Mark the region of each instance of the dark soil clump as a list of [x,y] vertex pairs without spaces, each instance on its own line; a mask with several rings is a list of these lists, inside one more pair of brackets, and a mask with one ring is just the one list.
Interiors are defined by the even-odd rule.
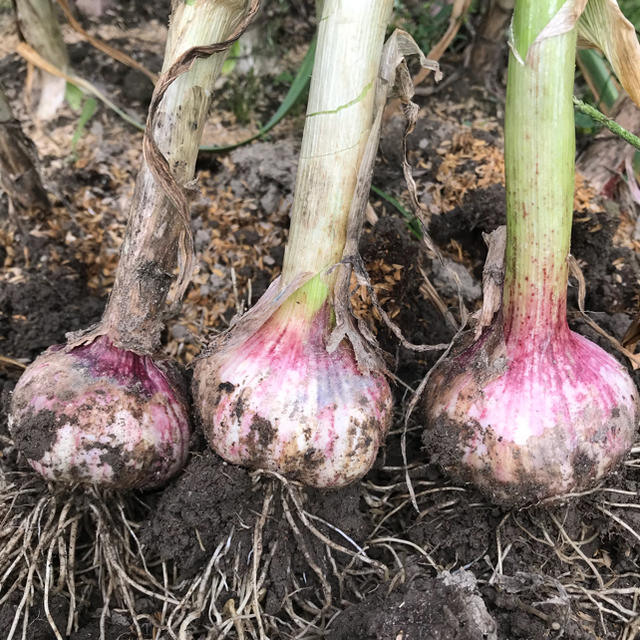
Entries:
[[[105,625],[105,636],[106,640],[135,640],[135,634],[131,633],[129,625],[115,624],[108,620]],[[100,627],[99,622],[96,621],[85,626],[70,636],[70,640],[101,640]]]
[[329,640],[396,640],[400,638],[406,640],[496,640],[496,623],[488,613],[475,585],[475,579],[472,573],[461,570],[453,574],[445,572],[434,579],[420,569],[410,567],[408,571],[409,576],[404,584],[388,595],[383,584],[363,601],[347,608],[332,624],[328,636]]
[[206,562],[221,541],[234,531],[234,547],[248,551],[251,546],[255,516],[261,509],[261,498],[252,488],[251,478],[245,470],[222,462],[216,454],[209,450],[194,454],[181,476],[164,490],[150,520],[143,525],[142,543],[162,559],[175,561],[183,577],[193,576]]
[[0,335],[4,338],[1,343],[3,355],[32,360],[50,345],[64,342],[66,333],[84,328],[99,320],[105,302],[88,292],[83,275],[68,267],[62,267],[52,270],[32,272],[26,280],[15,284],[3,283],[0,289]]
[[[466,567],[476,575],[481,585],[479,589],[490,613],[497,622],[499,640],[545,640],[556,637],[578,640],[592,639],[597,622],[587,625],[579,624],[576,618],[576,598],[582,589],[598,590],[598,580],[584,558],[596,565],[604,581],[611,580],[618,588],[636,583],[629,560],[637,557],[640,544],[613,521],[602,509],[613,497],[621,504],[622,499],[634,501],[638,486],[632,469],[625,468],[605,479],[605,490],[564,504],[558,501],[526,509],[508,511],[490,504],[472,486],[447,483],[433,464],[411,474],[417,492],[421,484],[434,488],[418,501],[419,517],[409,504],[397,514],[390,535],[402,536],[424,549],[429,549],[431,558],[440,567]],[[634,528],[640,526],[640,519],[633,510],[620,504],[617,508],[606,506],[607,510]],[[578,544],[583,558],[569,555],[574,551],[569,540]],[[414,454],[409,461],[429,458],[427,451],[420,456]],[[417,452],[410,438],[407,451]],[[499,568],[494,564],[497,557],[503,557]],[[564,586],[574,581],[573,588]]]
[[[640,282],[640,264],[634,252],[627,248],[614,245],[613,238],[619,223],[619,212],[613,211],[580,211],[574,213],[571,244],[571,252],[581,265],[587,284],[586,308],[594,311],[619,312],[633,307]],[[488,188],[471,191],[466,195],[462,206],[432,218],[429,230],[433,238],[440,246],[445,247],[453,238],[461,245],[471,262],[474,276],[480,280],[487,251],[481,234],[491,232],[497,227],[506,223],[506,207],[504,186],[494,185]],[[575,288],[572,295],[575,304]]]
[[[0,283],[0,355],[30,361],[51,345],[63,343],[67,332],[84,328],[99,320],[105,302],[89,293],[82,277],[68,266],[49,270],[28,272],[27,280],[12,284]],[[23,370],[13,367],[3,367],[0,363],[0,435],[7,435],[7,421],[11,392]]]
[[[277,614],[281,609],[285,598],[295,588],[292,579],[305,586],[299,592],[306,598],[313,599],[321,586],[309,565],[307,555],[320,567],[334,590],[337,586],[322,542],[303,525],[285,487],[265,476],[255,481],[246,470],[225,463],[212,451],[206,450],[193,456],[184,473],[163,492],[149,519],[143,523],[141,540],[150,553],[174,562],[181,577],[191,577],[204,567],[217,549],[226,548],[218,565],[221,571],[250,572],[250,559],[254,549],[254,533],[269,487],[274,487],[272,505],[261,532],[262,549],[272,552],[267,575],[265,610],[268,614]],[[353,550],[350,539],[362,544],[373,527],[361,503],[361,486],[354,485],[345,489],[331,492],[311,490],[298,494],[302,506],[314,519],[314,526],[335,543]],[[220,598],[220,605],[237,594],[226,592]],[[336,553],[338,560],[348,560],[347,555]],[[337,529],[324,526],[322,520],[332,523]],[[290,517],[296,522],[296,531],[289,522]]]
[[[50,640],[54,637],[45,613],[44,604],[41,597],[37,597],[31,607],[26,637],[30,640]],[[12,626],[16,612],[23,594],[14,592],[0,608],[0,631],[3,637],[7,637]],[[58,629],[65,630],[68,605],[66,598],[58,595],[50,597],[49,604],[49,610]],[[22,620],[20,620],[14,637],[20,637],[22,625]]]
[[[365,263],[369,265],[381,260],[388,264],[396,264],[402,267],[400,280],[396,283],[390,293],[393,309],[398,311],[393,320],[402,330],[406,339],[415,345],[445,343],[450,341],[454,333],[451,327],[447,326],[440,311],[420,290],[420,286],[424,280],[419,269],[423,251],[420,243],[411,236],[404,221],[396,216],[385,216],[380,218],[372,229],[365,232],[360,244],[360,250]],[[382,350],[391,356],[392,370],[402,379],[410,383],[416,382],[436,360],[438,352],[416,352],[401,346],[397,339],[387,327],[379,323],[378,339]],[[388,302],[385,306],[390,311]]]
[[47,410],[42,410],[36,413],[31,412],[20,421],[12,425],[12,433],[16,446],[28,459],[38,461],[49,451],[55,442],[60,425],[71,420],[70,416],[62,415],[58,416],[54,412]]

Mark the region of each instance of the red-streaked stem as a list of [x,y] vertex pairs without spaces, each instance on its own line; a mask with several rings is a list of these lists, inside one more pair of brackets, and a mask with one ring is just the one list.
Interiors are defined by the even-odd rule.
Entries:
[[513,46],[519,55],[510,54],[505,122],[505,156],[507,195],[507,240],[503,311],[505,340],[515,348],[534,347],[549,340],[559,332],[568,331],[566,320],[566,294],[574,184],[575,141],[572,98],[576,47],[576,30],[572,29],[562,35],[536,40],[542,30],[558,12],[565,0],[518,0],[513,21]]

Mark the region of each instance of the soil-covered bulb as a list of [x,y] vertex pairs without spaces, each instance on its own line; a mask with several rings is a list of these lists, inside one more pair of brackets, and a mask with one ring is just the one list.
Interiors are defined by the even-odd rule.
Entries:
[[167,364],[114,346],[107,336],[100,336],[89,344],[68,350],[59,345],[51,347],[28,367],[15,388],[10,410],[10,430],[17,446],[35,470],[49,480],[80,483],[123,489],[156,487],[164,483],[182,467],[187,457],[190,432],[188,407],[185,392],[176,372]]
[[616,360],[595,344],[568,329],[566,323],[546,340],[504,339],[502,319],[498,319],[475,343],[460,350],[434,370],[424,400],[427,427],[423,437],[427,452],[456,480],[471,481],[495,502],[505,505],[519,505],[592,487],[620,462],[633,443],[638,417],[638,392],[629,375]]
[[248,339],[219,350],[197,362],[194,375],[194,399],[207,438],[213,449],[227,461],[255,469],[260,468],[275,471],[314,487],[329,488],[344,486],[360,478],[369,470],[386,435],[391,419],[392,397],[388,383],[381,372],[360,373],[351,347],[344,339],[332,354],[325,347],[330,325],[330,314],[326,304],[311,320],[299,315],[278,311]]

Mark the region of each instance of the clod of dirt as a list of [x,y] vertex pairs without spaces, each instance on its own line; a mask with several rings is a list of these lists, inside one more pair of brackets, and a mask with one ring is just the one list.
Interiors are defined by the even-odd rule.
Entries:
[[235,165],[235,169],[231,183],[231,187],[236,196],[251,195],[259,200],[261,208],[266,214],[270,214],[278,209],[287,210],[290,199],[295,183],[298,160],[298,154],[296,146],[290,140],[273,143],[256,143],[246,147],[242,147],[232,152],[231,158]]
[[[37,595],[31,606],[29,620],[27,627],[26,637],[30,640],[52,640],[53,634],[45,613],[44,604],[41,596]],[[0,630],[3,638],[7,637],[12,626],[16,612],[23,594],[14,591],[9,598],[0,608]],[[66,626],[68,604],[67,599],[60,595],[56,595],[49,598],[49,611],[58,629],[64,630]],[[15,637],[19,638],[22,630],[22,618],[18,624]]]
[[[457,124],[436,118],[420,117],[417,122],[414,129],[407,139],[407,149],[411,151],[419,149],[423,156],[433,161],[435,169],[441,160],[436,151],[445,140],[451,140],[458,129]],[[387,160],[386,164],[378,163],[375,168],[374,184],[379,184],[380,182],[397,181],[397,177],[401,175],[402,157],[402,147],[399,143],[404,134],[406,123],[404,116],[398,116],[392,117],[384,123],[380,141],[380,150],[383,157]]]
[[452,574],[446,571],[434,578],[427,575],[420,569],[411,568],[407,573],[413,573],[398,590],[386,596],[383,584],[361,603],[350,606],[334,620],[328,635],[328,640],[399,640],[497,640],[497,625],[487,610],[477,589],[474,574],[461,569]]
[[[211,450],[207,449],[200,454],[193,455],[183,474],[164,490],[157,506],[147,521],[143,525],[142,542],[163,559],[175,561],[181,574],[186,577],[191,576],[207,562],[218,544],[233,532],[233,546],[239,556],[249,553],[252,547],[255,522],[262,508],[265,488],[263,484],[253,482],[248,470],[225,463]],[[371,528],[370,522],[360,510],[360,490],[357,484],[338,491],[307,490],[305,508],[317,516],[336,524],[350,538],[363,542]],[[287,526],[282,526],[283,516],[279,509],[266,521],[264,539],[279,537],[284,532],[281,546],[292,538]],[[338,543],[344,545],[345,538],[334,532],[324,532]]]
[[437,259],[432,260],[433,283],[441,296],[454,297],[460,294],[466,302],[473,302],[479,300],[482,295],[482,289],[479,281],[473,278],[465,266],[444,256],[442,262]]
[[[17,283],[6,282],[0,283],[0,355],[16,358],[33,359],[50,345],[64,342],[66,333],[91,325],[99,319],[104,304],[102,300],[90,294],[81,276],[67,266],[50,270],[26,273],[26,279]],[[0,435],[8,437],[7,422],[11,392],[22,371],[16,367],[0,367]]]
[[636,298],[640,281],[640,265],[636,254],[628,248],[614,245],[613,238],[620,221],[619,212],[612,208],[611,211],[581,212],[575,215],[572,230],[571,251],[581,265],[587,283],[586,308],[593,311],[616,312],[632,309],[636,306]]
[[3,283],[0,287],[0,334],[4,339],[2,343],[2,355],[18,358],[34,358],[50,345],[64,342],[66,333],[89,326],[100,318],[104,302],[88,292],[83,277],[68,267],[63,267],[52,271],[41,271],[29,274],[26,280],[15,283]]
[[[571,252],[581,265],[587,284],[586,308],[595,311],[623,311],[633,307],[640,282],[640,264],[635,253],[628,248],[614,245],[613,238],[620,221],[618,213],[613,209],[609,211],[581,211],[574,214],[572,229]],[[486,252],[486,248],[482,239],[482,233],[488,233],[506,222],[506,209],[504,186],[494,185],[485,189],[470,191],[465,197],[462,206],[432,218],[429,230],[434,240],[444,248],[453,240],[459,243],[464,251],[471,259],[476,277],[480,278]],[[570,306],[575,306],[575,289],[570,290]]]
[[464,198],[462,206],[441,214],[432,217],[429,230],[434,241],[442,247],[448,246],[452,239],[459,243],[472,261],[476,278],[480,278],[486,252],[486,246],[482,238],[482,233],[489,233],[506,222],[506,198],[504,186],[496,184],[487,188],[469,191]]
[[185,578],[193,576],[208,560],[221,540],[235,530],[234,544],[247,550],[251,549],[254,521],[261,508],[261,496],[252,491],[251,478],[245,470],[222,462],[216,454],[207,449],[201,454],[194,455],[179,478],[164,490],[157,507],[143,526],[142,543],[164,560],[174,560]]
[[[135,634],[131,632],[129,624],[125,626],[107,621],[105,625],[105,629],[104,640],[134,640]],[[99,622],[96,621],[78,630],[70,636],[70,640],[102,640]]]
[[[420,243],[411,236],[404,221],[396,216],[381,216],[373,228],[364,233],[360,243],[360,252],[369,269],[373,283],[379,279],[374,267],[380,264],[401,266],[400,278],[387,293],[388,300],[383,305],[394,321],[402,330],[406,339],[413,344],[448,343],[454,334],[445,322],[441,313],[430,299],[425,296],[421,289],[424,279],[419,269],[420,259],[423,253]],[[397,339],[384,324],[380,322],[377,337],[382,350],[395,357],[394,372],[402,379],[410,382],[420,380],[423,374],[437,359],[439,352],[418,353],[399,346]]]
[[[498,623],[500,638],[531,640],[542,640],[555,637],[571,640],[590,640],[592,636],[581,630],[577,624],[570,619],[571,611],[570,601],[567,594],[559,584],[541,574],[522,572],[516,572],[514,576],[496,575],[494,584],[483,587],[482,593],[488,603]],[[533,600],[535,607],[528,603]]]
[[[250,572],[254,548],[254,537],[267,494],[271,505],[259,534],[262,548],[271,551],[266,570],[264,611],[269,615],[281,614],[286,602],[296,598],[302,601],[322,601],[327,596],[326,585],[330,584],[332,593],[338,593],[339,587],[334,575],[334,566],[328,562],[326,545],[304,525],[287,489],[278,482],[263,476],[259,480],[253,478],[248,471],[225,463],[210,450],[193,457],[183,475],[163,492],[156,507],[142,527],[142,541],[150,555],[158,554],[163,560],[173,560],[181,578],[193,576],[207,564],[216,550],[221,551],[217,568],[229,577],[228,590],[216,596],[218,606],[222,607],[229,598],[238,597],[231,576],[239,576],[241,583]],[[313,518],[314,526],[335,544],[353,550],[353,540],[362,545],[372,530],[372,523],[362,510],[361,484],[356,484],[338,491],[299,491],[297,487],[289,487],[297,495],[300,506]],[[336,551],[335,559],[340,564],[350,558]],[[321,571],[324,580],[322,584],[308,560]],[[322,521],[333,523],[334,528],[325,526]]]
[[[457,504],[450,517],[436,523],[426,518],[417,521],[408,526],[405,536],[419,546],[426,549],[437,548],[441,565],[447,566],[455,565],[466,566],[484,556],[492,544],[495,530],[503,516],[502,510],[486,503],[478,492],[471,490],[467,493],[445,493],[439,500],[451,499],[456,498]],[[433,470],[429,479],[441,483],[444,479],[440,471]],[[420,454],[427,459],[431,453],[427,450]],[[408,447],[413,445],[418,451],[419,446],[410,441]],[[457,535],[450,535],[453,530]],[[437,504],[438,500],[433,500]]]

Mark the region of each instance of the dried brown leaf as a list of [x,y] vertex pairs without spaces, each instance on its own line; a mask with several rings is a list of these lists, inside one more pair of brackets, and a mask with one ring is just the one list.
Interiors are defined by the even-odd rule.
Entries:
[[504,276],[504,260],[506,245],[506,226],[502,225],[488,234],[483,234],[483,238],[488,247],[488,251],[483,270],[482,282],[483,286],[483,299],[478,322],[475,331],[475,340],[479,338],[484,328],[490,325],[495,315],[501,307]]
[[589,0],[578,21],[578,46],[597,48],[602,52],[610,63],[621,84],[635,103],[640,105],[640,46],[634,26],[624,15],[620,9],[616,0]]

